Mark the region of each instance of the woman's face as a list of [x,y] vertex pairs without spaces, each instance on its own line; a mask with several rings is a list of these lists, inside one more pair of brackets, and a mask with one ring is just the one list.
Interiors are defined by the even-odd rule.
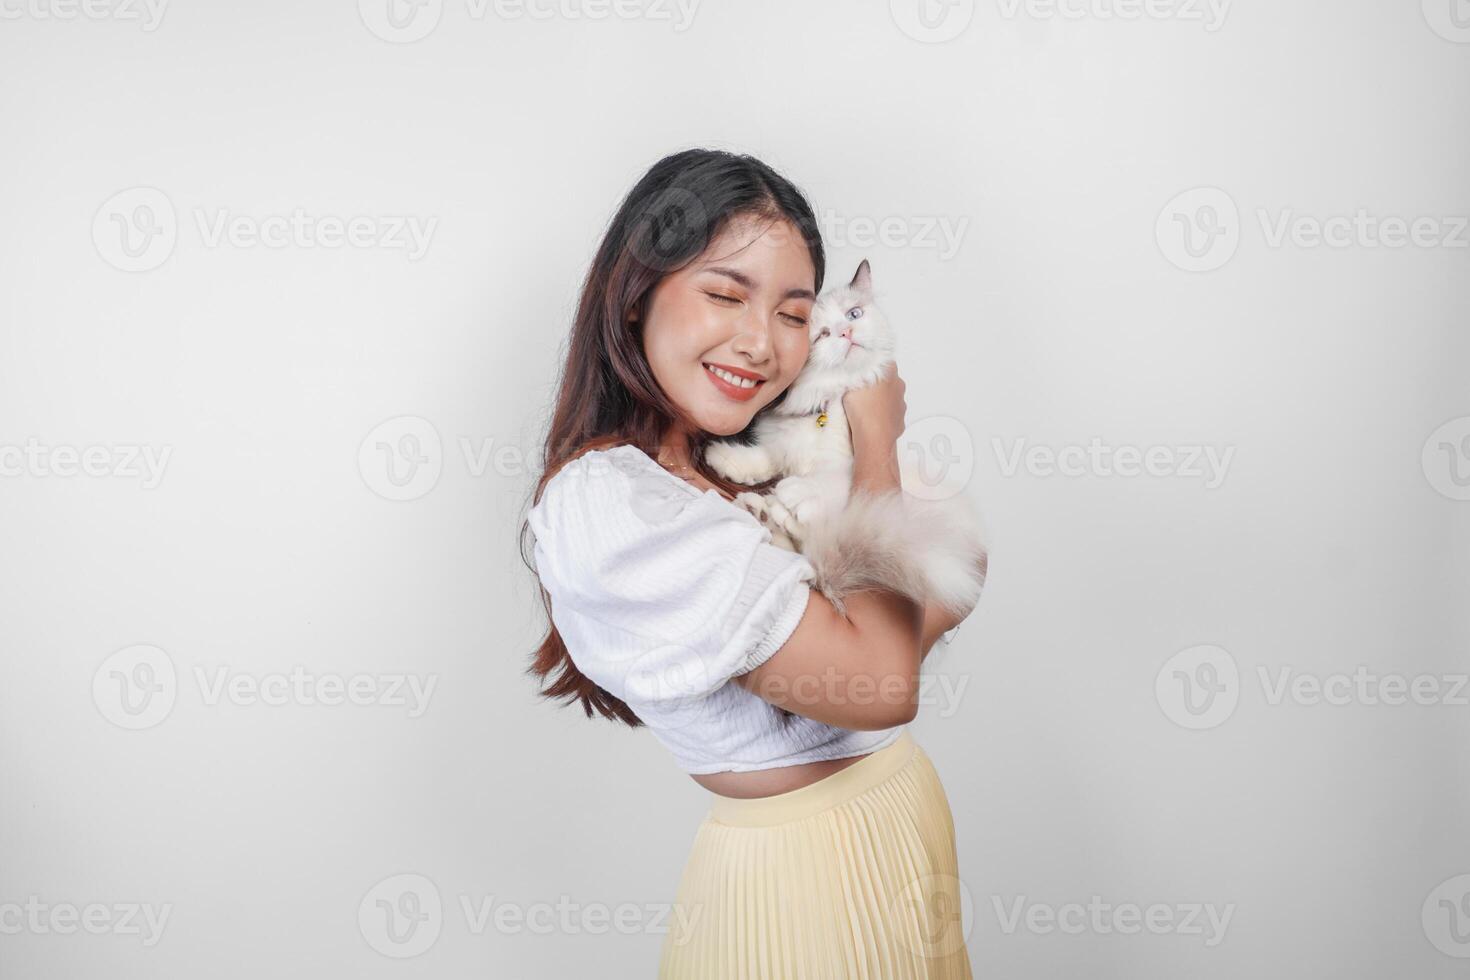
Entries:
[[644,350],[653,373],[664,392],[704,430],[718,436],[735,434],[746,428],[756,413],[780,396],[802,370],[810,349],[808,326],[814,301],[815,270],[802,235],[790,222],[738,216],[693,262],[663,278],[652,290],[643,329]]

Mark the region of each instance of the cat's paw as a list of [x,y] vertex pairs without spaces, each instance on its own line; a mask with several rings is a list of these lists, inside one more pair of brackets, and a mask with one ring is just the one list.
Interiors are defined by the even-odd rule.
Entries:
[[[805,530],[803,525],[791,511],[774,496],[766,496],[765,501],[765,522],[773,531],[773,535],[779,533],[791,539],[800,540],[804,535]],[[794,545],[791,550],[798,550]]]
[[798,530],[795,520],[783,506],[772,497],[746,491],[734,497],[734,503],[754,516],[771,534],[771,544],[795,552],[799,551],[795,536]]
[[820,517],[827,509],[827,499],[826,488],[822,481],[809,477],[792,476],[781,480],[774,488],[773,495],[776,501],[785,509],[798,527],[809,524]]
[[745,510],[764,524],[769,522],[769,518],[767,498],[754,492],[746,491],[736,495],[733,500],[734,504]]
[[704,452],[704,459],[709,466],[726,479],[742,485],[751,485],[763,482],[773,475],[769,454],[759,447],[718,441],[707,445]]

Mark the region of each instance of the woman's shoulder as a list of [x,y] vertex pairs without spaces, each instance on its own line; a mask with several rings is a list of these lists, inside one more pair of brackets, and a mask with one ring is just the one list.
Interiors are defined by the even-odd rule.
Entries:
[[614,499],[621,490],[655,475],[672,476],[635,446],[627,443],[612,446],[585,449],[563,462],[547,479],[533,510],[543,510],[554,501],[569,494],[614,494]]
[[703,507],[689,508],[703,497],[699,490],[668,471],[635,446],[624,444],[587,450],[567,460],[545,483],[540,497],[530,512],[534,532],[553,533],[557,527],[574,527],[585,533],[596,527],[620,537],[635,530],[668,529],[670,524],[690,519],[692,513],[705,513]]

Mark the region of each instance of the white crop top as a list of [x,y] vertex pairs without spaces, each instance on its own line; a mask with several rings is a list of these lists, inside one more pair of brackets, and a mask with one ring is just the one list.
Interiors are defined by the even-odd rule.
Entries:
[[589,451],[564,465],[548,482],[528,515],[538,575],[551,598],[551,617],[579,671],[625,703],[672,753],[682,769],[692,774],[758,770],[865,754],[895,742],[904,727],[859,732],[835,727],[798,715],[784,716],[777,708],[729,679],[763,664],[786,642],[804,613],[815,571],[807,558],[771,544],[771,533],[760,521],[712,489],[703,491],[671,473],[632,445]]

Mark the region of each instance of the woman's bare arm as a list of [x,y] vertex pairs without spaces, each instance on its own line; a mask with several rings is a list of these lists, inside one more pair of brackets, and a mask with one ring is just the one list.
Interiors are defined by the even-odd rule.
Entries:
[[[919,603],[890,591],[868,590],[845,598],[846,618],[820,592],[812,591],[803,617],[784,645],[762,665],[734,680],[774,705],[834,726],[858,730],[879,730],[912,721],[917,709],[920,665],[925,652],[925,611]],[[901,491],[896,441],[902,430],[902,382],[894,372],[878,386],[887,386],[887,417],[867,426],[852,422],[854,458],[853,489],[876,493]]]

